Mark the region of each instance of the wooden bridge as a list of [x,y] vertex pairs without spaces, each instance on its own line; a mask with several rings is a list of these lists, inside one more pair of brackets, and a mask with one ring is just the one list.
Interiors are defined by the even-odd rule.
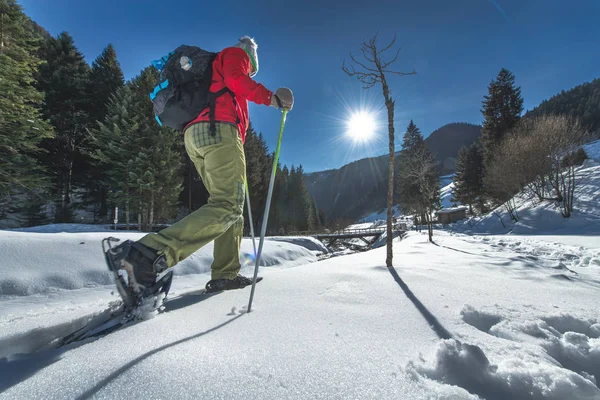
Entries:
[[[297,236],[311,236],[323,242],[328,246],[331,246],[339,240],[350,239],[361,239],[369,248],[380,239],[379,238],[386,232],[386,225],[374,228],[360,229],[348,229],[331,232],[326,231],[310,232],[291,232],[290,235]],[[392,228],[393,232],[398,232],[401,236],[405,233],[407,229],[405,224],[398,224]]]

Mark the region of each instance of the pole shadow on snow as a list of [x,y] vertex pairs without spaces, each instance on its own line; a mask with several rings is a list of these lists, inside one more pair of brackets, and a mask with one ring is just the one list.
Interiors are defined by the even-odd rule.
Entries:
[[394,279],[398,284],[404,292],[407,297],[412,301],[414,305],[420,312],[432,329],[437,335],[441,339],[450,339],[454,337],[452,335],[437,319],[423,304],[414,294],[407,285],[398,274],[394,267],[389,267],[388,269]]
[[178,345],[203,336],[213,332],[229,324],[245,314],[240,314],[214,327],[194,335],[176,341],[147,352],[124,365],[99,382],[93,387],[89,389],[76,398],[79,400],[87,399],[91,398],[103,388],[116,379],[121,375],[136,365],[148,358],[158,353]]

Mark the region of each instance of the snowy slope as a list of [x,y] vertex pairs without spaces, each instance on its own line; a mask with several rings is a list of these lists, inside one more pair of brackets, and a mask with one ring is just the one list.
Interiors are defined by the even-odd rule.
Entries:
[[[97,339],[55,350],[32,345],[55,338],[77,313],[63,310],[79,306],[60,296],[79,291],[78,300],[101,303],[97,287],[51,293],[47,308],[31,314],[27,299],[44,295],[13,297],[12,315],[0,315],[0,398],[96,398],[337,399],[356,398],[433,399],[600,399],[600,319],[597,302],[600,285],[600,245],[570,255],[564,268],[543,251],[546,243],[531,239],[526,246],[499,246],[495,236],[473,237],[452,233],[436,232],[436,244],[427,243],[425,236],[413,232],[403,242],[395,241],[395,278],[385,266],[385,248],[288,268],[262,268],[264,279],[258,286],[252,314],[243,313],[250,290],[233,291],[206,298],[193,294],[203,275],[179,275],[178,286],[163,314]],[[52,323],[37,330],[6,334],[5,328],[19,320],[52,319]],[[60,265],[47,257],[48,264],[59,274]],[[11,256],[4,257],[8,263],[24,262]],[[590,262],[581,262],[583,256],[590,256]],[[0,298],[3,306],[12,300]]]
[[457,231],[476,234],[503,233],[510,233],[516,235],[549,235],[553,234],[560,235],[600,235],[600,165],[591,160],[586,160],[583,166],[577,170],[578,176],[574,206],[574,210],[570,218],[563,218],[555,205],[550,202],[539,203],[524,194],[520,194],[515,197],[519,219],[517,223],[512,222],[508,213],[503,206],[481,217],[472,218],[462,222],[452,224],[451,229]]
[[588,157],[597,161],[600,161],[600,140],[596,140],[596,141],[590,143],[583,146],[583,148],[585,151]]

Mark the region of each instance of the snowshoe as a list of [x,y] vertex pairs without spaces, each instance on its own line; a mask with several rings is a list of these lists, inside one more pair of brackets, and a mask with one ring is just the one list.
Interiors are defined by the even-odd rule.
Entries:
[[[240,289],[250,285],[252,285],[252,279],[245,277],[239,274],[236,278],[232,279],[214,279],[209,281],[206,285],[205,289],[207,293],[214,293],[226,290]],[[257,277],[257,283],[264,279],[261,277]]]
[[164,255],[159,255],[153,250],[139,243],[128,240],[114,247],[110,243],[120,241],[116,238],[110,237],[102,240],[103,250],[108,268],[112,273],[119,293],[126,307],[133,308],[140,304],[143,299],[161,293],[168,294],[173,275],[171,270],[157,280],[157,274],[166,270],[167,266]]

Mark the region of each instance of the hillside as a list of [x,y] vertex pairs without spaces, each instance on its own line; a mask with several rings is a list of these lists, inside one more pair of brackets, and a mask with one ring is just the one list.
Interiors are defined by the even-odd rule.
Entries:
[[589,127],[592,131],[600,131],[600,78],[590,81],[577,86],[567,91],[563,91],[547,100],[545,100],[531,111],[527,112],[526,116],[534,116],[548,114],[567,114],[582,119],[583,123]]
[[456,157],[459,149],[463,146],[469,146],[477,140],[481,133],[481,126],[467,123],[452,123],[444,126],[431,133],[425,140],[429,148],[435,155],[442,168],[441,173],[444,175],[453,173],[455,170]]
[[[388,155],[362,159],[345,165],[338,169],[323,171],[307,174],[306,181],[308,191],[314,197],[318,207],[323,211],[328,218],[343,218],[356,219],[386,207],[386,202],[388,171]],[[451,174],[454,170],[455,158],[461,146],[472,144],[479,136],[481,127],[476,125],[461,123],[452,123],[438,129],[425,139],[427,145],[435,155],[442,168],[442,174]]]

